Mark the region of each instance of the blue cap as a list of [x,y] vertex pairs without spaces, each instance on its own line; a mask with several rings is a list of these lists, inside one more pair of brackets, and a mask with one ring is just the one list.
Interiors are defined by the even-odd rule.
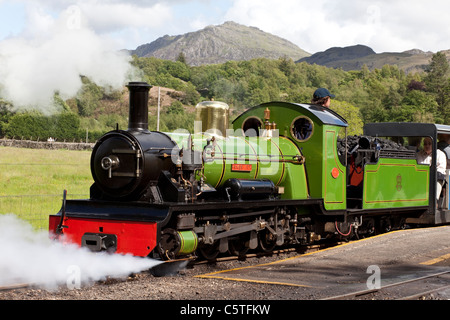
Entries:
[[314,99],[318,99],[323,98],[328,96],[332,98],[335,98],[335,95],[330,93],[326,88],[318,88],[314,93],[313,95]]

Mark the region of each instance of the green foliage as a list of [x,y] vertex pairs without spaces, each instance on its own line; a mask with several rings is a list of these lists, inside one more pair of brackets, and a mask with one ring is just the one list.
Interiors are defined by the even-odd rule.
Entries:
[[199,93],[196,89],[192,83],[189,82],[185,85],[184,90],[185,94],[183,98],[182,97],[182,102],[187,105],[195,105],[199,102],[201,97]]
[[76,101],[77,101],[78,113],[82,116],[90,116],[98,106],[99,101],[103,97],[103,93],[101,88],[87,78],[82,76],[83,85],[81,91],[78,95]]
[[182,52],[180,52],[177,57],[176,61],[179,62],[180,62],[187,65],[186,58],[185,54]]
[[31,112],[23,112],[12,115],[8,122],[8,124],[5,128],[5,136],[10,137],[38,140],[45,140],[50,137],[60,140],[72,139],[79,136],[80,124],[80,119],[78,115],[69,112],[65,112],[50,116],[46,116],[38,112],[33,111]]
[[43,139],[48,138],[47,129],[49,122],[47,117],[38,112],[25,112],[23,113],[18,113],[12,116],[5,130],[5,134],[10,137],[12,136],[18,138],[24,137],[28,139],[32,137]]
[[58,138],[60,140],[69,140],[78,134],[78,132],[80,129],[80,120],[79,116],[73,113],[65,112],[50,117],[49,122],[50,125],[49,130],[50,136]]
[[166,112],[168,114],[179,114],[184,115],[185,112],[182,103],[179,101],[174,101],[168,108]]
[[[223,64],[207,65],[191,67],[186,64],[186,58],[181,51],[176,61],[170,61],[153,58],[140,58],[133,56],[131,63],[141,71],[142,79],[154,86],[168,87],[182,92],[177,98],[178,100],[160,113],[160,131],[172,131],[179,128],[193,129],[194,114],[185,106],[195,106],[199,101],[212,99],[225,102],[230,105],[233,117],[250,107],[269,101],[282,101],[300,103],[309,103],[315,88],[326,87],[337,96],[332,101],[331,108],[342,115],[350,123],[349,134],[360,134],[364,123],[393,121],[418,122],[429,122],[450,124],[450,66],[444,53],[439,52],[433,56],[425,72],[421,73],[407,74],[395,65],[386,65],[379,69],[371,70],[364,64],[360,70],[346,71],[308,64],[305,62],[297,63],[285,56],[275,60],[260,58],[247,61],[229,61]],[[54,102],[61,114],[47,117],[36,112],[18,113],[12,112],[13,106],[0,98],[0,135],[45,139],[50,136],[60,139],[84,141],[87,133],[91,142],[106,132],[115,128],[117,124],[123,129],[127,127],[128,102],[126,98],[126,90],[113,90],[99,86],[86,77],[81,77],[83,85],[77,96],[64,102],[56,92]],[[156,117],[149,117],[149,130],[156,130]]]
[[140,58],[136,56],[133,56],[132,64],[142,70],[144,74],[144,80],[152,85],[172,88],[178,90],[182,90],[184,87],[184,82],[189,81],[191,77],[191,67],[180,61],[175,61],[161,60],[153,57],[147,58]]
[[337,113],[347,120],[348,124],[347,135],[361,135],[363,132],[363,124],[361,116],[358,108],[347,102],[339,101],[333,101],[331,107]]
[[[177,129],[183,129],[188,131],[192,133],[194,132],[194,126],[195,114],[193,113],[177,112],[172,111],[170,112],[162,112],[160,115],[160,123],[159,130],[163,132],[172,132]],[[149,130],[156,130],[157,126],[157,117],[149,117]]]
[[449,76],[450,72],[450,66],[446,56],[443,52],[439,52],[434,54],[428,67],[426,70],[427,75],[423,78],[427,87],[427,90],[433,94],[438,106],[437,110],[440,116],[439,119],[446,123],[450,123],[450,80]]

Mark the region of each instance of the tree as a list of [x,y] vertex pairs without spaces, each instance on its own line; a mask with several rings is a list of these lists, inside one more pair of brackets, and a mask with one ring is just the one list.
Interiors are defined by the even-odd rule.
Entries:
[[279,65],[279,69],[288,77],[292,74],[295,67],[295,64],[293,60],[285,55],[278,59]]
[[185,54],[182,52],[180,52],[177,57],[176,60],[178,62],[180,62],[186,65],[187,65],[186,58]]
[[168,108],[166,112],[168,114],[184,114],[185,112],[182,103],[179,101],[173,101],[169,107]]
[[348,123],[348,127],[347,132],[348,135],[361,135],[363,132],[363,122],[362,117],[358,108],[347,102],[334,100],[332,102],[331,109],[336,112],[340,115],[345,118]]
[[442,124],[450,124],[450,77],[449,79],[448,77],[447,82],[443,89],[443,106],[441,110],[442,112],[441,117],[442,115],[443,120]]
[[82,77],[83,85],[81,90],[77,97],[76,102],[77,100],[78,113],[82,116],[89,116],[97,109],[99,101],[103,97],[103,93],[101,87],[92,82],[86,77]]
[[434,94],[436,98],[439,108],[438,112],[444,115],[448,113],[448,106],[450,102],[450,97],[448,93],[449,90],[447,88],[449,84],[449,74],[450,66],[445,53],[441,51],[433,55],[430,63],[426,70],[427,75],[424,80],[427,86],[428,90]]
[[185,94],[182,100],[182,101],[184,104],[195,105],[199,102],[200,98],[200,94],[198,92],[192,84],[193,83],[188,82],[185,87],[184,90]]
[[159,68],[159,72],[166,73],[172,76],[172,77],[180,79],[184,81],[189,81],[191,77],[191,72],[189,66],[179,61],[174,62],[172,61],[164,61],[163,65]]
[[421,81],[418,81],[413,79],[413,80],[410,81],[408,85],[408,90],[416,90],[425,91],[426,89],[426,87],[425,82]]
[[391,121],[418,122],[426,122],[431,123],[435,121],[442,122],[442,119],[437,112],[438,106],[432,94],[423,91],[417,90],[413,90],[408,92],[401,103],[401,108],[396,115],[391,113],[390,117]]

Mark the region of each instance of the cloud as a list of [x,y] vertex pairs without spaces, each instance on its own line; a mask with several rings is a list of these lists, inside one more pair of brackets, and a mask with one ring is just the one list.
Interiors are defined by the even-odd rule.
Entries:
[[[139,5],[139,2],[124,2],[112,1],[105,2],[88,1],[77,4],[88,19],[90,26],[98,32],[107,32],[116,31],[125,28],[153,28],[158,27],[172,19],[172,15],[170,7],[165,3],[157,3],[147,6]],[[144,3],[149,3],[149,0]]]
[[20,35],[0,42],[0,92],[3,98],[13,102],[15,108],[36,108],[47,115],[57,111],[53,105],[53,96],[56,91],[65,99],[75,96],[81,87],[80,75],[87,76],[98,84],[120,89],[128,79],[133,70],[129,62],[131,57],[117,51],[112,41],[100,36],[89,27],[86,18],[77,6],[70,6],[55,17],[36,5],[29,5],[27,9],[28,24]]
[[317,0],[313,1],[286,0],[278,2],[276,6],[269,2],[263,2],[255,0],[235,0],[227,13],[226,18],[246,25],[255,26],[263,30],[285,38],[295,43],[300,47],[312,53],[324,50],[333,46],[345,46],[357,44],[364,44],[373,47],[377,52],[392,51],[402,51],[414,48],[437,51],[448,48],[448,40],[450,36],[450,30],[448,22],[450,18],[450,3],[445,0],[436,0],[432,2],[434,8],[439,8],[439,19],[432,13],[430,4],[419,0],[410,0],[406,5],[404,1],[381,0],[377,1],[370,0],[348,1]]
[[[39,23],[45,23],[44,17],[47,17],[50,23],[54,19],[69,8],[77,8],[83,16],[85,24],[97,34],[100,36],[114,38],[116,41],[116,47],[121,49],[128,48],[130,43],[139,45],[143,43],[135,42],[145,38],[151,41],[164,34],[165,29],[173,23],[174,19],[173,6],[186,2],[182,0],[143,0],[135,1],[113,0],[100,0],[96,1],[88,0],[40,0],[36,1],[18,0],[8,0],[9,3],[21,4],[26,8],[27,14],[27,25],[24,29],[39,28]],[[33,14],[35,14],[40,21],[33,21]]]

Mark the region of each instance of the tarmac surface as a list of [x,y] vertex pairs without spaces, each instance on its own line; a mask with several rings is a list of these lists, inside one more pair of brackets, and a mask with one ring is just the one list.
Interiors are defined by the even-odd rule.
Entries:
[[[450,225],[431,228],[402,230],[376,236],[315,252],[268,263],[219,271],[196,276],[202,278],[211,278],[244,282],[251,282],[301,287],[305,288],[304,293],[320,297],[327,297],[339,295],[351,292],[366,290],[372,286],[377,285],[383,286],[396,282],[415,278],[443,271],[450,271]],[[448,296],[450,300],[450,291]]]

